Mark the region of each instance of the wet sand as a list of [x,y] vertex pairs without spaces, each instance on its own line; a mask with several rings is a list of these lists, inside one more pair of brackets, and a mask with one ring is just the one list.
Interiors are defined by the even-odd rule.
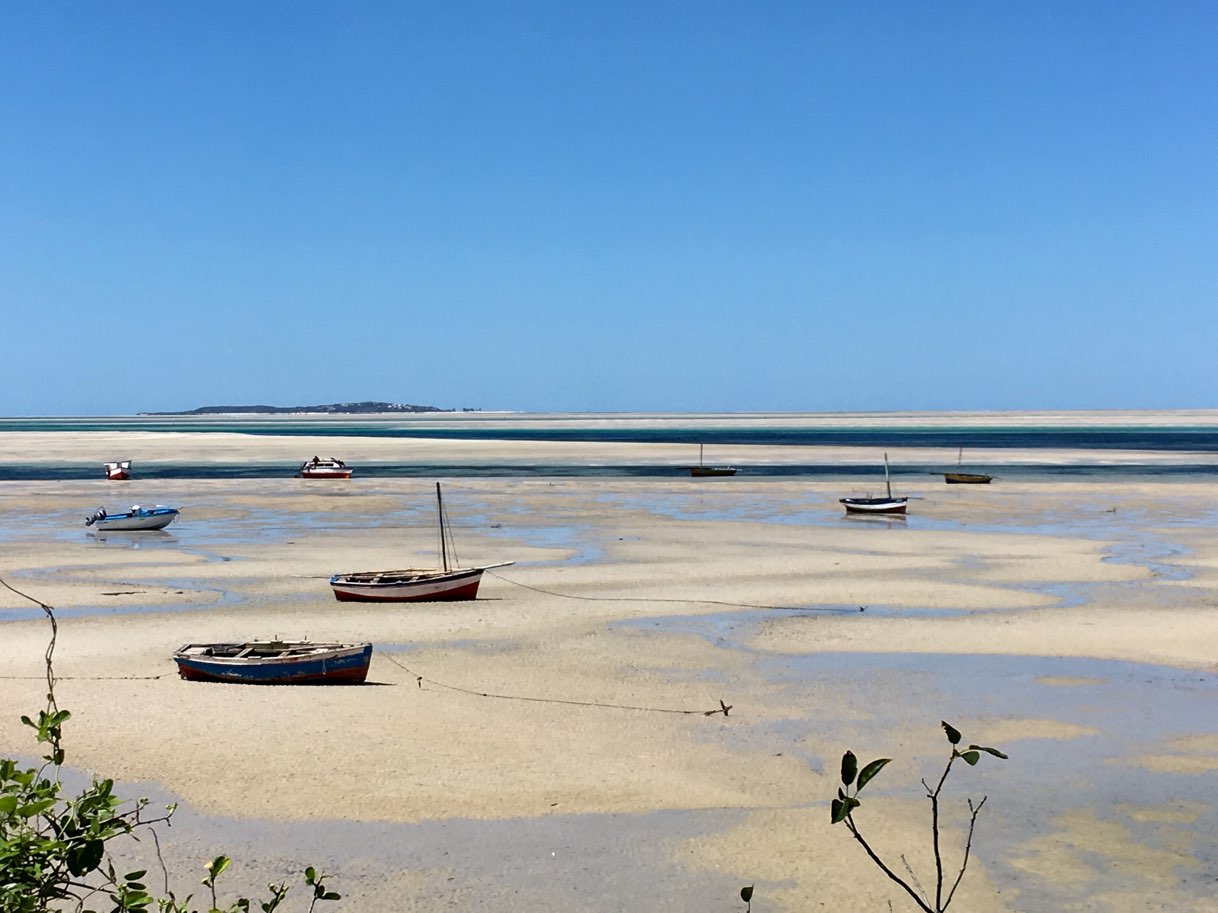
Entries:
[[[485,578],[478,602],[403,607],[338,605],[327,592],[330,573],[435,562],[434,486],[426,480],[358,479],[344,483],[281,480],[6,483],[0,491],[0,575],[60,611],[59,704],[70,709],[69,762],[184,806],[162,843],[178,871],[228,850],[253,886],[310,861],[332,871],[352,910],[734,909],[740,885],[757,883],[756,910],[906,908],[827,811],[841,752],[893,757],[858,817],[884,847],[919,867],[926,811],[919,784],[946,756],[940,718],[1012,757],[953,772],[951,820],[959,824],[964,795],[989,795],[957,906],[971,910],[1216,910],[1206,869],[1218,849],[1218,820],[1209,786],[1218,767],[1218,537],[1218,486],[1203,483],[919,485],[907,521],[845,519],[835,500],[858,485],[783,480],[461,479],[444,488],[463,563],[518,562]],[[178,681],[168,655],[183,642],[268,637],[374,641],[371,685],[357,688],[258,688]],[[41,707],[47,625],[36,608],[0,591],[0,748],[35,754],[19,715]],[[142,459],[190,459],[201,451],[271,460],[340,448],[271,438],[152,435]],[[183,507],[182,521],[161,535],[89,534],[82,519],[92,507],[158,502]],[[432,441],[433,459],[567,460],[569,445]],[[386,459],[400,441],[364,441],[344,459]],[[587,445],[659,460],[687,458],[650,445]],[[57,460],[59,442],[40,441],[41,459]],[[30,445],[8,434],[0,453]]]

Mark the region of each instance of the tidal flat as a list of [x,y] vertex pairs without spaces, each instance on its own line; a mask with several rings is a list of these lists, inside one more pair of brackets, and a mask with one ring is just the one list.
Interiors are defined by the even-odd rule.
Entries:
[[[119,780],[123,794],[183,803],[161,840],[172,874],[190,890],[203,862],[222,850],[238,860],[229,883],[254,887],[315,863],[330,872],[348,910],[734,909],[741,885],[756,884],[755,909],[904,909],[901,898],[828,814],[842,752],[895,759],[869,787],[859,826],[895,859],[904,852],[926,885],[927,805],[919,780],[936,775],[948,753],[940,719],[1011,756],[953,770],[945,812],[950,869],[970,797],[988,796],[957,905],[973,911],[1165,909],[1212,912],[1218,825],[1211,782],[1218,769],[1218,511],[1218,484],[1201,481],[1003,482],[977,488],[918,482],[906,522],[853,522],[836,503],[860,483],[782,479],[467,478],[443,481],[462,563],[517,562],[486,576],[477,602],[402,606],[335,603],[326,584],[330,573],[436,562],[434,479],[359,479],[345,482],[250,478],[7,482],[0,486],[0,577],[60,611],[57,698],[74,714],[66,732],[69,765]],[[369,686],[340,688],[206,685],[178,680],[169,656],[181,643],[271,637],[374,642]],[[0,745],[8,755],[36,754],[20,715],[42,707],[47,623],[38,608],[4,591],[0,608]],[[89,533],[82,520],[91,508],[136,503],[180,506],[181,520],[156,537]],[[547,443],[531,443],[535,463],[547,460]],[[622,457],[646,463],[647,443]]]

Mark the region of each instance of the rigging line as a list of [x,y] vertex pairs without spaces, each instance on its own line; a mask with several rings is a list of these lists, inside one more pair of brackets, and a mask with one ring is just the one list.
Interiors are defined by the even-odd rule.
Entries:
[[624,597],[590,596],[561,593],[533,586],[508,578],[489,570],[484,570],[488,575],[531,591],[560,598],[585,601],[655,603],[696,604],[714,605],[735,608],[744,608],[786,611],[815,611],[838,614],[845,614],[844,610],[837,607],[764,605],[705,599],[659,598],[655,597]]
[[720,708],[709,710],[696,710],[634,706],[600,702],[501,694],[479,691],[424,678],[382,651],[379,655],[415,678],[420,689],[426,683],[440,688],[474,696],[515,701],[554,704],[659,713],[712,716],[722,713],[726,718],[733,707],[720,700]]

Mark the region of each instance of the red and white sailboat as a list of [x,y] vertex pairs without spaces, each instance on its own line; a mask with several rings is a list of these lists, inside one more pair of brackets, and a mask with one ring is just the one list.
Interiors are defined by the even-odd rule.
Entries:
[[492,568],[508,566],[515,562],[506,562],[471,568],[460,568],[450,563],[449,554],[452,549],[446,519],[440,484],[436,483],[436,490],[439,519],[441,568],[416,568],[336,574],[329,580],[337,601],[384,602],[464,601],[475,599],[483,572]]

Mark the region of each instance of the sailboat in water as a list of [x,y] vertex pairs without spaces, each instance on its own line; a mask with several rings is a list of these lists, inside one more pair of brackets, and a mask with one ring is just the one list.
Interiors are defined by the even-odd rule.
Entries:
[[731,476],[735,475],[737,471],[736,467],[724,466],[705,466],[703,458],[703,453],[704,445],[699,444],[699,464],[690,468],[691,477]]
[[962,463],[962,446],[958,453],[958,464],[957,471],[944,472],[945,483],[950,484],[989,484],[992,480],[992,476],[987,474],[975,473],[968,473],[959,470]]
[[886,497],[846,497],[838,500],[844,506],[847,513],[866,514],[906,514],[908,498],[893,498],[887,452],[884,456],[885,477],[887,493]]
[[417,568],[337,574],[331,577],[330,584],[337,601],[386,602],[460,601],[475,600],[483,571],[493,568],[508,566],[515,562],[506,562],[470,568],[458,568],[455,563],[455,551],[450,564],[451,535],[447,528],[441,488],[437,481],[436,490],[440,537],[440,568]]

